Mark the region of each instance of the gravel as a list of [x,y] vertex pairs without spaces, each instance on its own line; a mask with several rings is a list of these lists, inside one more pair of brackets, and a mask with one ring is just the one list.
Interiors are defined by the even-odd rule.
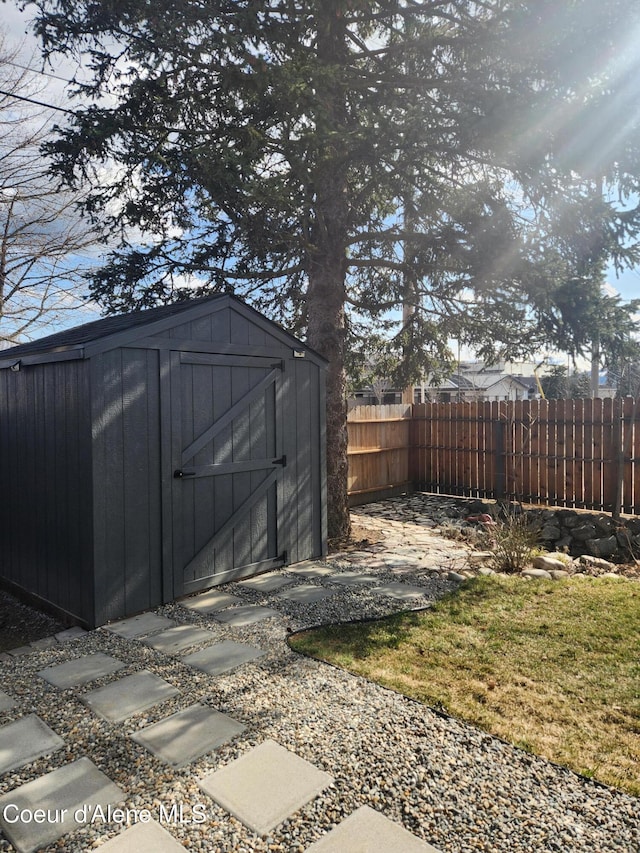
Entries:
[[[283,615],[243,628],[232,628],[174,603],[157,609],[157,614],[214,631],[217,639],[249,643],[263,649],[267,655],[228,674],[212,677],[189,668],[183,661],[100,629],[60,645],[1,662],[2,686],[20,705],[0,715],[0,725],[34,712],[66,740],[62,750],[4,775],[0,780],[0,795],[85,754],[126,792],[126,807],[151,810],[157,818],[159,806],[206,804],[208,820],[203,824],[173,823],[164,827],[189,850],[217,853],[255,851],[301,852],[363,804],[374,808],[446,853],[493,851],[497,853],[574,853],[637,853],[640,849],[640,800],[591,781],[513,747],[485,733],[367,681],[292,652],[285,641],[291,631],[329,621],[370,618],[407,609],[407,603],[376,594],[371,585],[360,588],[335,584],[329,576],[310,578],[286,572],[294,584],[316,584],[336,594],[315,604],[303,605],[233,584],[219,588],[252,603],[273,607]],[[264,838],[257,837],[200,791],[196,780],[239,757],[269,738],[334,776],[335,783]],[[404,580],[425,589],[425,597],[410,604],[420,608],[457,585],[448,575],[463,563],[466,546],[439,538],[429,526],[407,521],[407,502],[389,502],[358,511],[358,520],[386,533],[385,542],[333,556],[319,563],[341,571],[361,571],[384,582]],[[232,742],[181,769],[169,768],[127,736],[198,701],[239,719],[247,729]],[[96,717],[80,702],[79,694],[145,668],[179,688],[182,693],[117,725]],[[79,688],[58,691],[35,674],[45,667],[93,652],[103,652],[124,661],[126,668]],[[94,849],[120,830],[114,824],[96,824],[77,831],[43,850],[84,851]],[[0,850],[12,850],[10,843],[0,839]]]

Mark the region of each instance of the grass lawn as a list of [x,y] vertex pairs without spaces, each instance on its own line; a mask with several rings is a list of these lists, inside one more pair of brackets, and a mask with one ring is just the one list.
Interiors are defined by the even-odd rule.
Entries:
[[494,576],[470,580],[427,612],[403,614],[375,622],[334,626],[295,635],[289,640],[293,649],[329,662],[467,721],[520,747],[603,782],[640,796],[640,583],[612,579],[573,579],[557,582]]

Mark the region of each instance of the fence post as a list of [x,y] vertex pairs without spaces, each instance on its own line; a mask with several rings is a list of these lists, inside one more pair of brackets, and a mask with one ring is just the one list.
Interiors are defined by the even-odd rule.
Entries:
[[506,448],[505,443],[506,425],[504,420],[497,418],[493,424],[493,432],[495,455],[495,498],[499,500],[506,498]]

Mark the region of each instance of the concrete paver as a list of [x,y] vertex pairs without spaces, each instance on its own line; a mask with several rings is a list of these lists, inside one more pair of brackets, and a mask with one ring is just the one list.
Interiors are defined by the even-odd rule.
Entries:
[[227,766],[201,779],[198,784],[203,791],[258,835],[266,835],[276,826],[297,811],[334,781],[333,777],[271,740],[267,740]]
[[[334,595],[338,604],[341,587],[368,587],[367,595],[407,600],[407,607],[424,606],[425,588],[397,582],[383,583],[375,572],[412,573],[416,584],[427,553],[439,565],[445,557],[429,548],[402,547],[405,537],[383,522],[388,545],[334,555],[322,565],[312,561],[237,582],[233,595],[213,589],[177,602],[188,611],[175,607],[168,611],[175,619],[148,612],[103,627],[124,640],[141,640],[148,647],[171,654],[181,653],[180,661],[165,661],[172,668],[185,663],[214,677],[266,654],[266,650],[244,643],[219,640],[225,633],[215,621],[242,628],[276,615],[282,621],[273,628],[283,629],[282,613],[268,607],[245,604],[259,593],[277,593],[273,600],[306,605]],[[330,775],[269,739],[260,746],[198,782],[203,791],[253,831],[264,836],[320,794],[333,780]],[[129,735],[132,740],[172,767],[182,767],[223,745],[246,730],[240,721],[205,704],[195,704]],[[85,757],[18,788],[0,798],[0,818],[4,802],[21,808],[63,810],[97,802],[103,805],[125,802],[123,792]],[[316,853],[439,853],[434,848],[380,814],[364,806],[307,849]],[[177,688],[145,669],[97,689],[75,694],[101,717],[117,722],[180,693]],[[0,765],[0,773],[59,748],[65,743],[34,714],[0,729],[0,757],[9,750],[18,764]],[[125,663],[100,652],[48,667],[37,674],[60,689],[78,688],[95,679],[117,672]],[[102,846],[106,853],[171,853],[185,848],[156,821],[128,826]],[[0,826],[20,853],[30,853],[74,830],[77,823],[54,816],[41,825],[33,821],[0,821]],[[32,653],[78,637],[95,636],[77,628],[17,650],[7,657]],[[150,772],[154,762],[149,754],[136,755],[136,773]],[[187,611],[198,614],[213,630],[180,623],[194,619]],[[14,699],[0,691],[0,711],[14,707]],[[314,579],[330,582],[331,587],[312,585]],[[211,644],[190,654],[186,650],[205,643]],[[136,646],[139,654],[149,655],[146,648]],[[43,751],[28,753],[27,744]],[[60,843],[58,849],[77,849]],[[247,715],[254,722],[253,708]],[[60,753],[53,762],[64,760]],[[187,676],[184,691],[190,689]],[[194,680],[203,681],[195,672]]]
[[4,711],[9,710],[16,706],[16,701],[5,692],[0,689],[0,712]]
[[244,627],[274,616],[280,617],[281,615],[276,609],[261,606],[247,605],[215,613],[214,618],[233,627]]
[[379,583],[379,577],[359,572],[351,572],[347,571],[345,572],[336,573],[331,577],[327,579],[332,582],[352,586],[369,585]]
[[176,767],[181,767],[222,745],[243,731],[246,727],[236,720],[205,705],[196,704],[161,721],[145,728],[132,735],[132,739],[166,762]]
[[238,582],[238,586],[263,592],[271,592],[291,584],[293,579],[278,573],[270,572]]
[[178,689],[158,676],[146,670],[143,670],[113,682],[105,686],[84,694],[80,698],[91,709],[100,716],[112,722],[120,722],[137,713],[153,706],[180,693]]
[[256,647],[231,641],[224,641],[198,651],[184,657],[182,661],[192,666],[211,675],[217,675],[235,668],[242,664],[258,658],[264,655],[264,651]]
[[372,589],[371,592],[388,596],[395,599],[404,600],[424,596],[426,592],[424,588],[399,582],[388,582]]
[[305,563],[288,567],[287,571],[299,576],[307,578],[316,578],[325,577],[333,573],[335,569],[325,566],[321,566],[311,563]]
[[195,645],[201,645],[206,642],[210,643],[216,641],[216,636],[214,632],[191,625],[177,625],[141,641],[150,647],[167,654],[177,654]]
[[239,603],[243,600],[237,596],[214,590],[210,590],[200,594],[180,601],[181,605],[189,609],[197,612],[206,614],[215,612]]
[[123,662],[103,653],[95,653],[52,666],[38,672],[39,676],[49,683],[61,689],[79,686],[119,670],[125,666]]
[[88,632],[79,626],[75,625],[55,634],[55,638],[58,643],[63,643],[86,636]]
[[351,815],[325,836],[307,848],[306,853],[377,853],[440,853],[437,849],[413,835],[401,826],[367,806],[363,806]]
[[[32,853],[42,847],[55,841],[79,826],[92,820],[96,805],[104,809],[124,799],[124,792],[116,785],[87,758],[83,757],[17,788],[0,797],[0,827],[19,853]],[[45,819],[42,823],[35,820],[15,820],[15,816],[24,809],[34,812],[38,809],[43,810]]]
[[147,612],[139,615],[105,625],[104,629],[108,630],[126,639],[137,638],[161,631],[175,625],[175,621],[151,612]]
[[27,764],[39,757],[53,752],[63,747],[64,743],[63,739],[52,730],[34,713],[0,727],[0,774]]
[[119,835],[111,839],[99,848],[102,853],[184,853],[185,848],[156,821],[151,821],[147,823],[138,823],[130,827]]
[[308,604],[317,602],[323,600],[336,594],[335,592],[321,587],[308,584],[299,585],[283,591],[277,594],[277,598],[303,604]]

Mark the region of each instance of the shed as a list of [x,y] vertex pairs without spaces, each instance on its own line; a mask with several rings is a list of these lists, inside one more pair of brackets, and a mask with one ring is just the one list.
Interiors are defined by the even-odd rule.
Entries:
[[27,592],[89,628],[136,613],[202,589],[326,554],[325,408],[324,399],[326,361],[308,347],[235,297],[218,295],[103,319],[0,352],[0,575],[9,586]]

